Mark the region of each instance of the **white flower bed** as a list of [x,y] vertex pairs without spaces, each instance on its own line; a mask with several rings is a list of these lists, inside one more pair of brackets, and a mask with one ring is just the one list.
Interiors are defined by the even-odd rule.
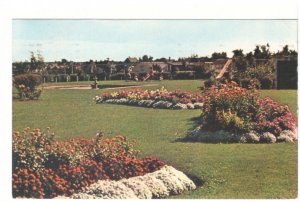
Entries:
[[281,132],[279,136],[277,137],[273,134],[269,132],[262,133],[260,134],[254,131],[250,131],[249,133],[243,134],[235,134],[227,132],[222,130],[216,131],[208,131],[204,130],[203,131],[201,127],[196,127],[194,130],[189,133],[188,132],[187,139],[189,139],[194,141],[205,142],[211,142],[215,143],[226,142],[247,143],[265,143],[286,142],[292,142],[297,141],[297,136],[295,132],[289,130],[285,130]]
[[127,179],[123,179],[119,181],[99,180],[98,182],[71,196],[68,198],[79,199],[144,199],[161,198],[165,198],[170,195],[180,194],[185,191],[196,189],[196,185],[183,173],[170,166],[165,166],[157,171],[141,176],[134,177]]

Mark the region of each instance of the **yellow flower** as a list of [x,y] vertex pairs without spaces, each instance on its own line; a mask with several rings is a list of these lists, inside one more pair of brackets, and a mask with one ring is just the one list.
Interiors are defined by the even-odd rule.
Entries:
[[111,96],[114,98],[118,96],[118,92],[115,92],[111,93]]

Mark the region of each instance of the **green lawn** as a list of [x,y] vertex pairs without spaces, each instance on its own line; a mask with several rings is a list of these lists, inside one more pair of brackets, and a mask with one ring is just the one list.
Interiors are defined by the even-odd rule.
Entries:
[[[158,88],[156,87],[159,86],[163,86],[167,88],[168,89],[178,89],[176,88],[184,89],[189,91],[193,91],[197,90],[198,87],[203,85],[203,80],[174,80],[152,81],[140,82],[115,80],[117,81],[98,81],[99,86],[100,85],[114,85],[112,84],[118,85],[122,84],[123,85],[134,85],[145,86],[150,89]],[[43,86],[54,86],[73,85],[89,85],[93,83],[93,81],[80,81],[78,82],[72,82],[44,83]]]
[[[108,136],[120,134],[137,139],[137,147],[142,151],[142,155],[153,155],[159,157],[170,165],[188,174],[196,176],[204,180],[204,185],[198,189],[172,198],[297,198],[297,143],[265,144],[211,144],[178,142],[177,139],[184,137],[187,131],[193,129],[196,125],[194,118],[200,115],[200,110],[174,110],[152,109],[129,106],[102,104],[95,104],[91,98],[107,90],[46,90],[38,101],[13,102],[13,130],[22,130],[25,126],[45,128],[50,125],[60,139],[64,139],[76,137],[93,137],[98,130],[106,132]],[[273,90],[266,90],[261,92],[261,96],[269,96],[284,104],[288,104],[295,115],[297,110],[296,90],[277,91]],[[155,88],[163,86],[169,89],[181,88],[187,90],[195,91],[203,82],[199,80],[185,81],[139,82],[138,84],[147,85],[154,84],[158,86],[148,86],[147,88]],[[102,83],[120,83],[111,81]],[[125,82],[130,84],[135,82]]]

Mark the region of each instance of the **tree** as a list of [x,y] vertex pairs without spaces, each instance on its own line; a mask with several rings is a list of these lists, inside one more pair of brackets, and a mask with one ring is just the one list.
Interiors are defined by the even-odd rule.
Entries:
[[66,59],[61,59],[61,63],[67,63],[69,61]]
[[261,45],[260,47],[258,44],[254,50],[254,57],[257,59],[269,59],[271,56],[271,52],[270,54],[269,47],[270,47],[268,43],[266,44],[268,45]]
[[227,59],[227,53],[226,52],[222,52],[220,53],[214,52],[211,57],[211,59],[215,60],[218,59]]
[[262,52],[261,55],[261,59],[269,59],[271,54],[270,53],[269,48],[269,44],[265,45],[267,46],[263,45],[261,47]]
[[277,52],[275,55],[276,56],[282,57],[287,56],[296,56],[297,58],[298,54],[297,51],[293,50],[290,50],[288,45],[285,45],[282,49],[282,50]]
[[156,59],[154,60],[157,62],[165,62],[166,64],[167,60],[167,59],[163,57],[162,58]]
[[28,72],[32,71],[36,71],[44,69],[45,65],[43,56],[39,53],[38,53],[36,57],[34,53],[35,52],[30,52],[31,54],[30,62],[30,66],[27,71]]
[[199,57],[198,54],[193,54],[192,53],[191,58],[198,58]]
[[252,52],[252,51],[248,53],[247,53],[245,57],[249,65],[253,65],[254,61],[254,56]]
[[237,49],[232,51],[234,53],[233,57],[244,57],[243,50],[241,49]]
[[144,55],[141,60],[141,61],[145,62],[149,62],[153,61],[153,57],[152,56]]
[[255,58],[259,58],[261,54],[260,46],[259,48],[258,44],[254,50],[254,56]]
[[247,63],[245,58],[244,57],[243,50],[241,49],[235,49],[237,50],[233,50],[234,56],[233,55],[234,59],[235,67],[237,68],[238,74],[239,74],[246,70],[247,66]]
[[111,75],[113,70],[112,64],[110,63],[108,63],[104,66],[105,80],[107,79],[110,80],[111,79]]
[[289,55],[289,49],[288,45],[285,45],[282,50],[281,53],[286,56],[287,55]]
[[297,51],[293,50],[290,50],[290,55],[294,56],[298,56],[298,55]]
[[145,56],[142,56],[142,61],[145,62],[149,60],[148,56],[147,55],[143,55]]
[[17,62],[13,63],[13,74],[21,74],[27,72],[30,67],[30,63],[27,61],[23,62]]
[[247,60],[249,60],[253,58],[254,56],[251,50],[250,52],[245,55],[247,56],[245,56]]

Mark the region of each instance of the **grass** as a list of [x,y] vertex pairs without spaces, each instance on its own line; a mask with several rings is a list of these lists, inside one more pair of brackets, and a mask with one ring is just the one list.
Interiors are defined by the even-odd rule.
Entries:
[[[200,178],[206,182],[201,188],[171,198],[249,198],[253,199],[262,198],[297,198],[297,143],[265,144],[220,144],[186,143],[175,141],[178,139],[184,137],[187,131],[193,129],[196,125],[194,118],[200,115],[200,110],[181,110],[177,111],[158,109],[152,109],[121,105],[95,104],[92,99],[96,95],[108,90],[52,90],[44,91],[39,101],[20,102],[13,101],[13,130],[22,130],[25,126],[45,128],[50,125],[59,139],[67,139],[75,137],[93,137],[98,130],[106,132],[108,136],[120,134],[137,140],[137,148],[142,151],[142,156],[149,155],[156,156],[183,172]],[[282,104],[287,104],[296,115],[297,109],[296,90],[279,91],[275,90],[263,90],[260,95],[272,97]],[[199,80],[183,81],[139,82],[139,84],[157,84],[157,86],[150,86],[146,88],[155,88],[163,86],[169,89],[179,88],[194,91],[203,83]]]
[[[167,88],[168,89],[184,89],[189,91],[193,91],[197,90],[198,87],[203,85],[203,80],[172,80],[154,81],[140,82],[115,80],[117,81],[98,81],[98,84],[108,85],[113,84],[118,85],[122,84],[123,85],[135,85],[144,86],[150,89],[156,89],[158,85],[159,87],[163,86]],[[74,85],[89,85],[93,83],[93,81],[81,81],[77,82],[66,82],[48,83],[44,83],[43,86],[53,86]]]

